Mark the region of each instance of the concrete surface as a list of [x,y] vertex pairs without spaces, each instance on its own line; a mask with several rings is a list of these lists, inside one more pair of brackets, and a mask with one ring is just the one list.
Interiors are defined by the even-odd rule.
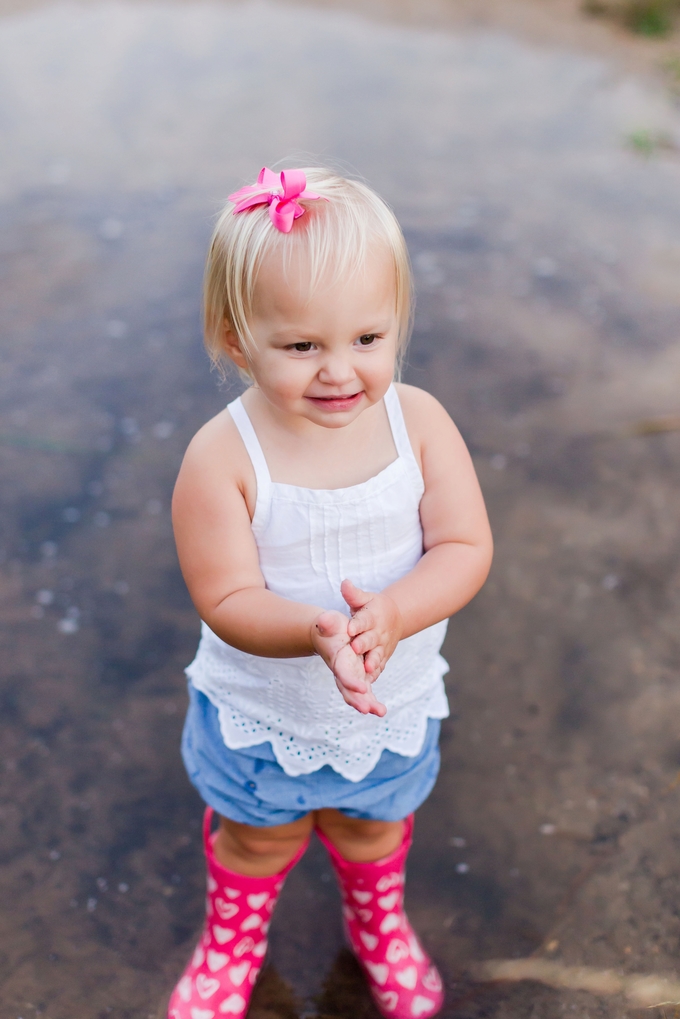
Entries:
[[[622,1017],[631,1007],[624,999],[535,983],[475,984],[473,962],[530,956],[627,973],[678,975],[680,885],[677,866],[680,548],[678,537],[680,330],[680,117],[658,84],[575,48],[536,45],[494,28],[421,29],[346,11],[268,3],[137,4],[47,4],[0,18],[0,181],[2,325],[0,391],[0,646],[2,714],[0,1000],[10,1019],[129,1019],[154,1015],[190,949],[201,912],[200,804],[183,774],[177,748],[185,699],[182,669],[192,657],[199,628],[175,563],[168,508],[174,476],[188,438],[235,390],[218,387],[201,350],[198,305],[205,244],[220,200],[267,161],[331,160],[362,174],[394,205],[407,230],[418,283],[418,309],[407,379],[435,392],[459,422],[475,457],[498,541],[494,573],[480,597],[452,622],[446,647],[453,714],[443,733],[443,772],[434,794],[421,810],[409,877],[409,912],[448,979],[447,1017]],[[272,966],[250,1010],[255,1018],[375,1016],[342,941],[329,867],[318,844],[293,875],[274,923]],[[630,140],[652,139],[649,158]]]

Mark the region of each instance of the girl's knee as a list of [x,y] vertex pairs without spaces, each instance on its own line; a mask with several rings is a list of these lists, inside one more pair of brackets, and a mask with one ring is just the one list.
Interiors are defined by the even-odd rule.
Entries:
[[317,822],[323,831],[336,830],[346,833],[360,839],[370,840],[382,838],[389,831],[404,824],[401,820],[396,822],[370,819],[353,818],[337,810],[328,808],[317,811]]
[[308,838],[312,827],[312,817],[308,816],[286,825],[259,827],[232,821],[226,818],[221,818],[220,831],[223,840],[232,845],[235,851],[241,855],[250,857],[256,860],[277,857],[293,856]]
[[351,818],[335,810],[325,809],[317,812],[317,823],[320,828],[341,853],[349,860],[368,861],[382,858],[395,850],[401,843],[403,836],[403,821],[387,821]]

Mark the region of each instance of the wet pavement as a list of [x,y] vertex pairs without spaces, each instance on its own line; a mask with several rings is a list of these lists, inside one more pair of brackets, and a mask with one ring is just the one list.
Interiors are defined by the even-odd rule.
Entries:
[[[444,725],[442,776],[419,816],[409,876],[409,911],[447,978],[449,1019],[623,1016],[631,1009],[623,999],[528,983],[475,983],[475,962],[531,957],[632,973],[678,974],[680,884],[677,845],[680,805],[678,717],[680,272],[680,115],[660,86],[579,50],[535,45],[489,27],[432,31],[327,8],[196,2],[184,5],[59,4],[0,18],[0,233],[2,313],[0,431],[1,880],[0,973],[3,1016],[57,1019],[153,1017],[184,961],[202,916],[201,806],[182,771],[178,745],[185,699],[183,669],[193,655],[199,627],[177,568],[168,505],[181,454],[193,432],[236,391],[236,383],[220,388],[201,349],[198,309],[202,263],[212,218],[223,196],[268,161],[328,159],[361,172],[394,205],[406,228],[418,282],[418,311],[406,378],[436,393],[457,420],[473,452],[494,525],[498,553],[488,586],[451,624],[446,646],[453,717]],[[324,854],[316,844],[288,882],[272,931],[272,965],[250,1009],[254,1019],[375,1017],[352,959],[343,953],[336,894]],[[668,141],[647,159],[629,141],[642,132]]]

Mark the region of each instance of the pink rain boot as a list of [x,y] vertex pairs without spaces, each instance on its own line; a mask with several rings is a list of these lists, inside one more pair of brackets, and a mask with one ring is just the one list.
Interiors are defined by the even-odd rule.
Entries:
[[307,847],[307,842],[282,871],[270,877],[248,877],[229,871],[216,860],[213,850],[216,834],[209,834],[214,810],[209,807],[205,810],[203,831],[207,870],[206,922],[202,935],[190,961],[170,998],[167,1019],[244,1019],[254,985],[262,967],[267,949],[267,936],[271,915],[287,874],[302,856]]
[[346,861],[318,828],[316,833],[328,850],[341,886],[345,927],[352,947],[366,975],[373,998],[381,1014],[390,1019],[428,1019],[439,1011],[444,1003],[441,976],[423,951],[403,909],[403,889],[405,877],[405,860],[411,845],[413,822],[412,815],[404,820],[404,836],[401,846],[389,856],[375,862],[357,863]]

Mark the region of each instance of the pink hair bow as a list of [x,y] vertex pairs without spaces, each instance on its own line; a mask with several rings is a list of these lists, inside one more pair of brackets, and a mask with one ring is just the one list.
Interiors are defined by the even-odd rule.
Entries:
[[243,187],[227,197],[229,201],[236,203],[234,215],[260,204],[268,204],[270,217],[273,224],[280,232],[287,233],[291,231],[294,220],[303,215],[306,210],[299,204],[298,199],[318,199],[324,197],[306,189],[306,176],[301,169],[289,169],[277,174],[264,166],[258,175],[257,184]]

